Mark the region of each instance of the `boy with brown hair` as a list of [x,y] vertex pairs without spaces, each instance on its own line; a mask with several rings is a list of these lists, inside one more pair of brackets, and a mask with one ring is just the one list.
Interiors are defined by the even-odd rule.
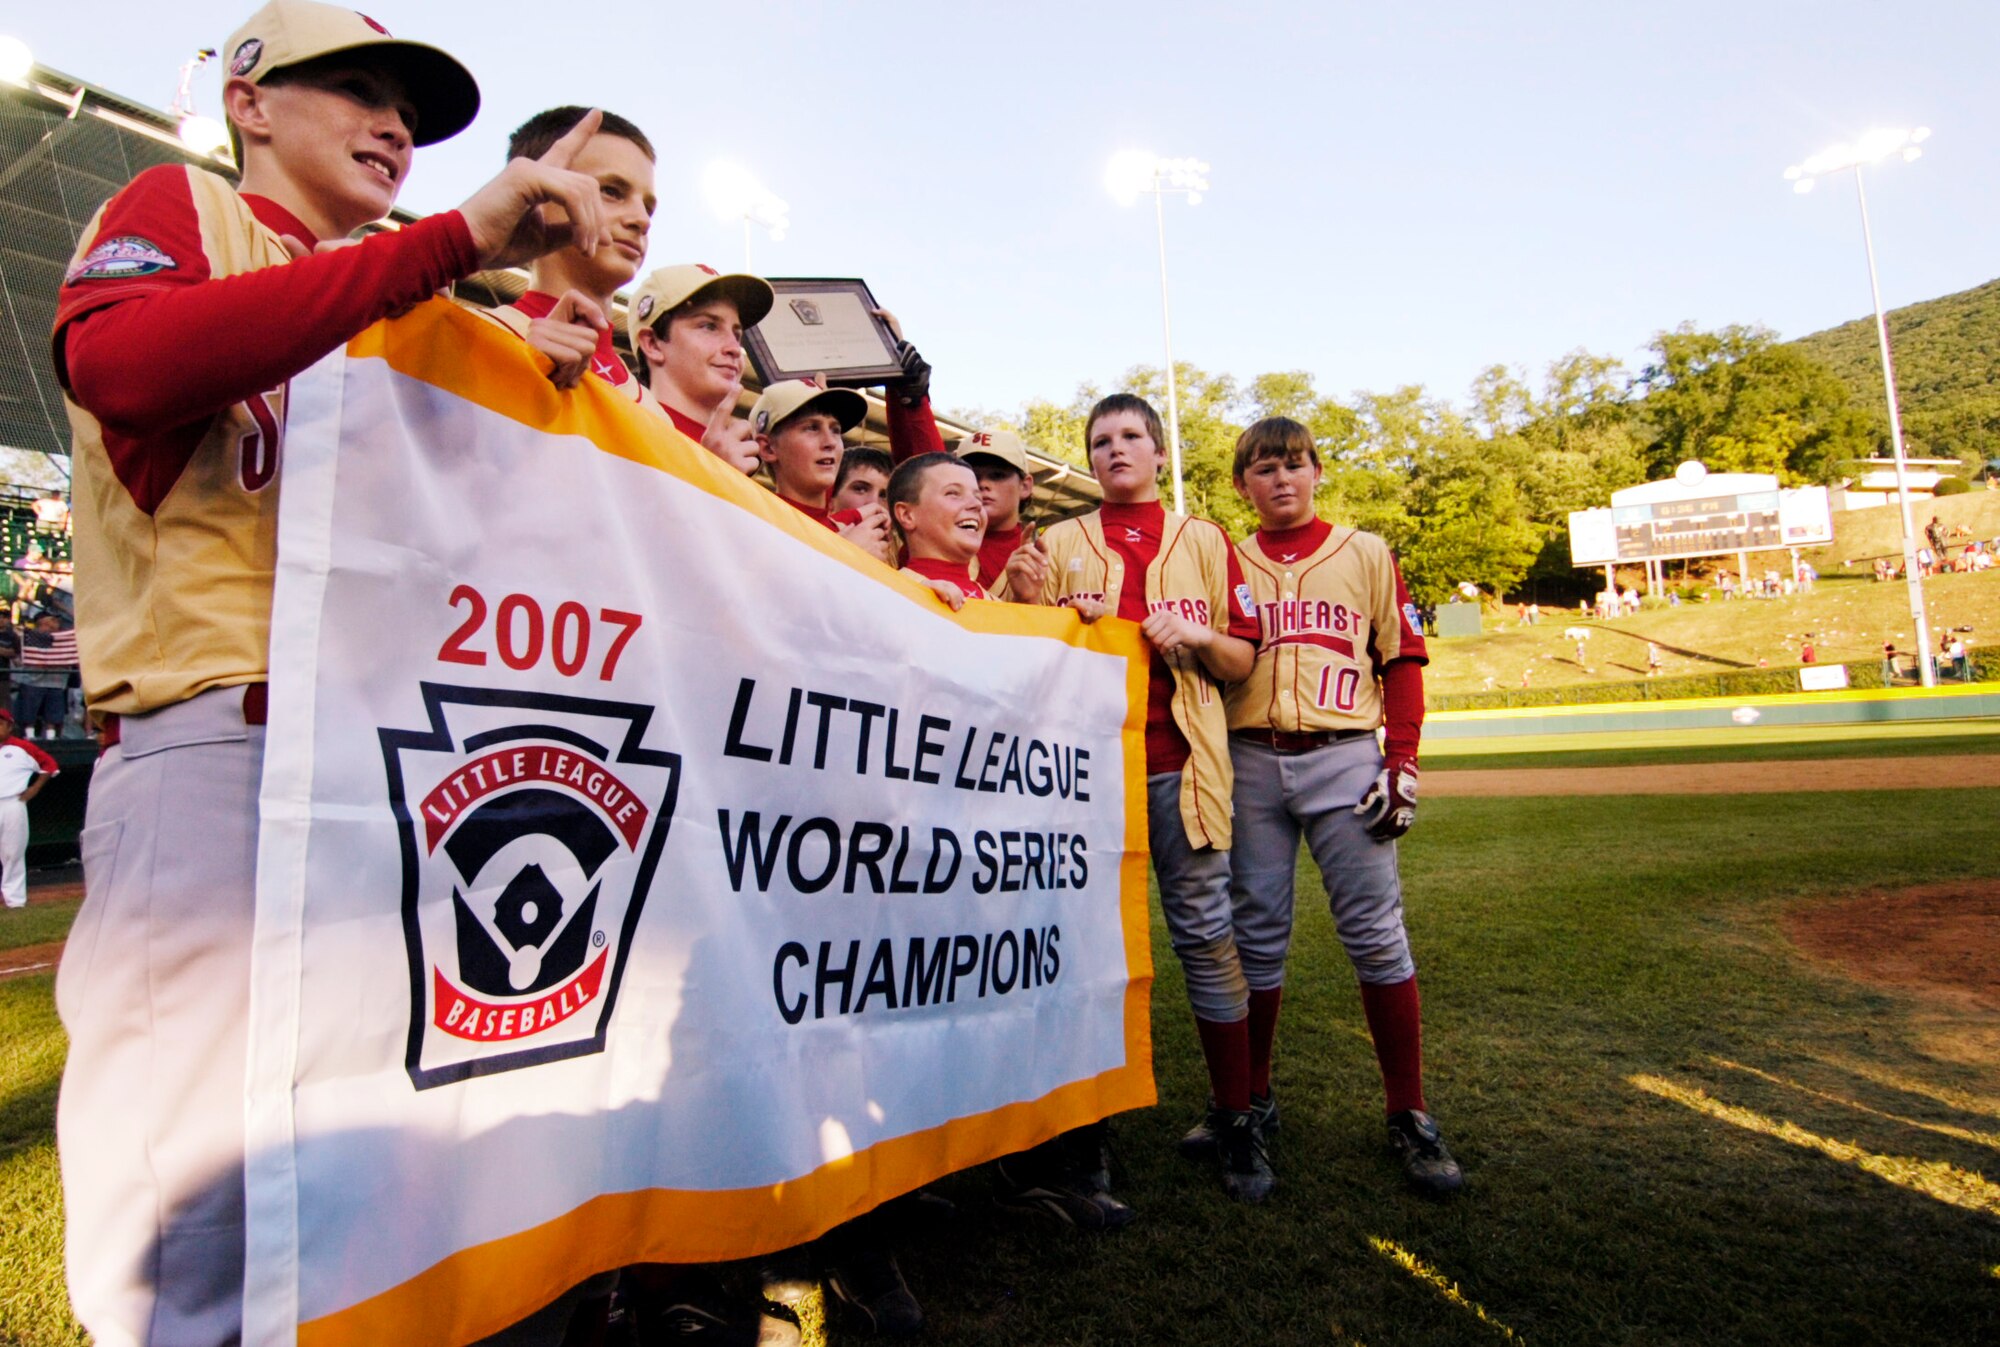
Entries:
[[[601,112],[597,131],[577,151],[570,170],[591,176],[599,183],[602,232],[590,253],[575,244],[540,256],[530,266],[529,288],[520,299],[487,312],[551,361],[550,378],[558,388],[574,388],[586,374],[593,375],[635,402],[651,404],[651,394],[632,374],[615,350],[610,320],[613,294],[635,278],[645,255],[655,205],[653,145],[636,125],[615,113]],[[591,114],[589,109],[572,105],[545,110],[521,125],[510,138],[508,158],[538,158]],[[554,222],[557,212],[545,209],[544,217]]]
[[896,465],[888,452],[869,446],[854,446],[845,450],[834,485],[829,507],[832,511],[857,510],[870,503],[881,503],[887,508],[887,489]]
[[[589,253],[599,234],[599,183],[568,168],[596,125],[591,116],[538,160],[515,160],[457,209],[338,248],[356,229],[387,214],[410,170],[412,151],[463,130],[479,107],[474,79],[444,51],[399,39],[357,12],[304,0],[272,0],[227,42],[223,99],[243,170],[238,186],[192,165],[150,168],[109,200],[84,231],[59,293],[52,352],[72,421],[78,618],[84,693],[105,727],[82,840],[87,893],[56,982],[70,1048],[56,1120],[65,1189],[69,1285],[78,1317],[100,1343],[233,1344],[241,1335],[244,1257],[243,1108],[250,953],[282,436],[287,381],[368,326],[483,268],[522,264],[573,239]],[[566,224],[544,222],[541,205],[560,205]]]
[[[1314,513],[1313,496],[1323,470],[1309,429],[1288,418],[1267,418],[1246,429],[1235,448],[1234,484],[1259,515],[1259,528],[1238,550],[1263,633],[1253,669],[1227,694],[1229,749],[1234,768],[1233,929],[1249,994],[1252,1107],[1258,1129],[1268,1135],[1278,1129],[1270,1069],[1294,909],[1294,884],[1302,832],[1321,873],[1339,935],[1355,969],[1384,1085],[1389,1142],[1412,1188],[1433,1197],[1456,1192],[1463,1178],[1423,1100],[1418,986],[1403,917],[1395,840],[1415,819],[1426,647],[1392,551],[1377,535],[1329,525]],[[1191,1158],[1210,1154],[1226,1120],[1213,1114],[1181,1143]]]
[[1158,499],[1164,435],[1157,412],[1139,396],[1117,393],[1094,405],[1086,421],[1086,446],[1105,501],[1098,511],[1056,524],[1043,536],[1049,565],[1042,601],[1073,606],[1089,621],[1108,613],[1136,621],[1154,654],[1145,735],[1149,837],[1165,920],[1183,968],[1208,1073],[1222,1154],[1224,1191],[1237,1201],[1261,1202],[1275,1184],[1262,1137],[1251,1125],[1248,995],[1230,918],[1231,774],[1222,689],[1248,675],[1256,656],[1257,624],[1230,539],[1217,525],[1166,511]]
[[775,493],[795,508],[887,564],[893,564],[888,512],[879,502],[836,513],[830,507],[830,499],[845,451],[842,435],[861,423],[868,409],[863,395],[849,388],[823,388],[808,380],[785,380],[767,387],[752,406],[749,427],[755,436],[760,459],[769,468]]
[[769,313],[775,297],[767,281],[747,274],[723,274],[703,264],[682,264],[657,269],[647,275],[633,296],[627,314],[628,335],[640,364],[639,375],[676,428],[748,476],[761,465],[753,432],[733,415],[742,390],[745,355],[741,334]]

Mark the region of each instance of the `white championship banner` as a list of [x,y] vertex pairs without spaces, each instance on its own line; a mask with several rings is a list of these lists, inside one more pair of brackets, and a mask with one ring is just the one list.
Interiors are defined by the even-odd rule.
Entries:
[[1133,625],[1018,605],[971,602],[960,615],[724,466],[657,416],[595,386],[557,392],[512,333],[440,299],[360,336],[290,385],[257,896],[248,1089],[248,1344],[459,1344],[499,1329],[594,1273],[632,1263],[720,1261],[792,1246],[920,1184],[1152,1100],[1142,726],[1147,666]]

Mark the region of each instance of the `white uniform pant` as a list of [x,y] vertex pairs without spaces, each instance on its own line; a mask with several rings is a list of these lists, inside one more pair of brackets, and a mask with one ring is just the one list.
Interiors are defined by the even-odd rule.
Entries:
[[1235,737],[1229,741],[1234,769],[1232,883],[1235,940],[1248,986],[1260,991],[1282,987],[1293,926],[1296,876],[1301,834],[1320,870],[1337,932],[1361,982],[1380,985],[1405,981],[1416,973],[1404,922],[1396,845],[1372,837],[1353,809],[1381,771],[1383,759],[1373,736],[1360,736],[1299,753],[1281,753],[1270,746]]
[[230,687],[121,723],[121,741],[103,754],[93,776],[81,846],[86,892],[57,977],[57,1006],[71,1043],[56,1118],[66,1206],[68,1281],[75,1312],[100,1347],[211,1347],[238,1342],[241,1330],[244,1247],[242,1166],[247,1007],[263,728],[243,723],[243,689]]
[[25,852],[29,838],[29,824],[26,802],[17,797],[0,801],[0,899],[8,909],[25,906],[27,895]]
[[1180,811],[1181,773],[1150,774],[1147,780],[1151,856],[1171,943],[1183,967],[1189,999],[1198,1018],[1228,1024],[1246,1018],[1248,1011],[1248,991],[1233,932],[1230,892],[1231,852],[1208,848],[1197,849],[1190,845]]

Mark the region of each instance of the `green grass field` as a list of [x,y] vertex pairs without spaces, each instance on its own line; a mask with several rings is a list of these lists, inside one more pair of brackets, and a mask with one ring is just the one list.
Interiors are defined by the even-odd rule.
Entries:
[[[1307,866],[1276,1082],[1283,1113],[1277,1196],[1255,1210],[1227,1203],[1211,1175],[1178,1159],[1172,1143],[1194,1118],[1206,1090],[1177,968],[1157,927],[1155,1021],[1161,1105],[1117,1120],[1121,1191],[1140,1211],[1139,1224],[1099,1239],[993,1209],[983,1173],[958,1175],[939,1186],[961,1204],[955,1222],[909,1234],[902,1261],[931,1318],[929,1341],[974,1344],[1307,1344],[1904,1343],[2000,1341],[2000,1185],[1988,1181],[2000,1143],[2000,1067],[1993,1059],[1995,1016],[1947,1012],[1849,981],[1792,953],[1777,924],[1788,905],[1852,891],[1959,877],[2000,877],[1993,825],[2000,789],[1923,793],[1431,801],[1404,848],[1409,920],[1424,981],[1431,1103],[1469,1174],[1461,1200],[1438,1206],[1406,1194],[1380,1143],[1380,1090],[1351,975]],[[0,1341],[38,1345],[80,1341],[62,1313],[50,1116],[61,1048],[46,974],[0,986]],[[835,1318],[833,1342],[859,1341]]]
[[1923,722],[1891,722],[1867,725],[1744,727],[1663,731],[1608,731],[1450,739],[1433,736],[1425,741],[1422,762],[1427,770],[1581,767],[1880,757],[1908,757],[2000,753],[2000,718]]

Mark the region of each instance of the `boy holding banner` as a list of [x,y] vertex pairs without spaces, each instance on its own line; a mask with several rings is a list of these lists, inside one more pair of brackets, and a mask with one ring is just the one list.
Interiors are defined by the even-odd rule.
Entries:
[[1248,992],[1235,940],[1229,900],[1232,784],[1223,689],[1249,675],[1257,653],[1258,624],[1233,546],[1219,526],[1166,511],[1159,501],[1159,475],[1165,461],[1163,428],[1152,406],[1132,394],[1113,394],[1093,407],[1086,422],[1086,445],[1105,499],[1101,510],[1053,526],[1044,537],[1049,568],[1042,601],[1075,607],[1088,621],[1109,613],[1137,621],[1154,653],[1145,739],[1151,853],[1166,922],[1185,973],[1218,1121],[1224,1192],[1238,1201],[1261,1202],[1275,1186],[1265,1147],[1251,1115]]
[[[480,103],[472,75],[442,50],[399,39],[357,12],[306,0],[272,0],[227,42],[223,98],[243,172],[238,187],[191,165],[150,168],[113,197],[85,229],[60,293],[52,347],[74,434],[78,619],[85,695],[105,726],[82,842],[87,894],[58,976],[57,1001],[71,1043],[57,1120],[65,1186],[69,1286],[78,1318],[103,1343],[233,1344],[241,1335],[245,1241],[242,1173],[245,1045],[282,427],[288,380],[375,322],[480,269],[521,264],[575,239],[586,255],[598,248],[600,184],[570,166],[597,126],[593,113],[538,160],[517,159],[457,209],[341,247],[350,233],[387,214],[411,167],[412,150],[463,130]],[[544,222],[541,205],[559,205],[565,223]]]

